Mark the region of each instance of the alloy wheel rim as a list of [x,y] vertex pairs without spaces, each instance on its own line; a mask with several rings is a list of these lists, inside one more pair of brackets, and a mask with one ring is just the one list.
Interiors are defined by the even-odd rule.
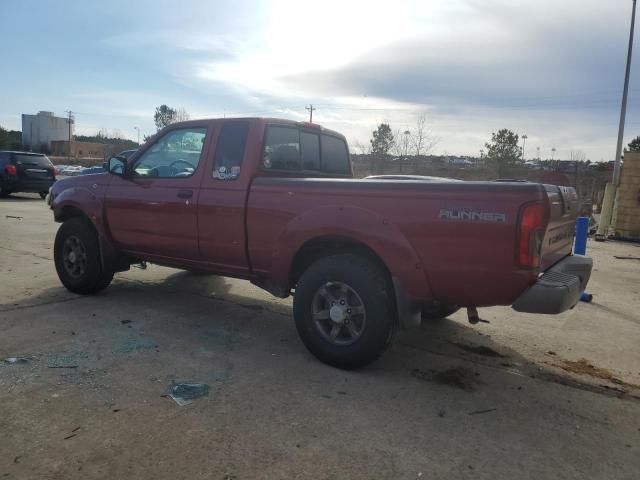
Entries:
[[312,318],[317,329],[325,339],[333,345],[342,346],[351,345],[361,337],[366,327],[366,311],[363,301],[355,290],[344,282],[326,282],[315,292],[312,302]]
[[87,257],[86,250],[82,241],[77,236],[69,236],[65,241],[63,247],[63,263],[65,270],[72,278],[77,279],[83,276],[86,270],[87,264]]

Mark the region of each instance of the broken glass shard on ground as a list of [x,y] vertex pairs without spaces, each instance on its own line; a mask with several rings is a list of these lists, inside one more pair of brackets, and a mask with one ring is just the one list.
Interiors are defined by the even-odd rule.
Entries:
[[172,382],[167,389],[166,395],[173,399],[178,405],[182,406],[190,404],[195,399],[208,395],[209,391],[209,385],[202,383],[178,383]]

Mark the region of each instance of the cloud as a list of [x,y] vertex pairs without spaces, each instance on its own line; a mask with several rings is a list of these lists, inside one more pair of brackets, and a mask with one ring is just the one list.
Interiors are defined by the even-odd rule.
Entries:
[[[433,28],[427,22],[421,35],[395,42],[367,52],[347,65],[332,69],[309,71],[300,74],[283,76],[279,79],[291,89],[336,96],[351,95],[367,95],[414,103],[444,106],[450,104],[521,108],[568,109],[584,106],[593,107],[614,107],[621,80],[611,72],[622,72],[624,57],[624,35],[617,29],[603,29],[599,24],[608,18],[596,18],[597,9],[589,12],[589,17],[572,18],[567,9],[547,11],[548,15],[542,17],[539,12],[529,12],[525,7],[495,2],[468,2],[468,10],[464,13],[457,12],[457,22],[448,21],[449,29]],[[586,22],[595,26],[585,31]]]

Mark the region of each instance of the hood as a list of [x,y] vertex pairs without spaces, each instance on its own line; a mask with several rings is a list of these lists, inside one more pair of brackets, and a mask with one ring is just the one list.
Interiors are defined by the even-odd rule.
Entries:
[[52,193],[56,196],[60,194],[61,192],[70,188],[89,188],[93,185],[104,186],[108,185],[110,175],[106,173],[98,173],[94,174],[80,175],[61,179],[56,181],[52,188]]

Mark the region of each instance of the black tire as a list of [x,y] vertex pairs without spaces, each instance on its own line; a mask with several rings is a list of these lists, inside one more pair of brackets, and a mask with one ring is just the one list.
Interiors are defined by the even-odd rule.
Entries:
[[421,316],[423,320],[430,321],[434,321],[443,319],[451,315],[459,310],[460,306],[442,304],[438,303],[434,303],[434,304],[423,307]]
[[[87,219],[80,217],[74,217],[64,222],[58,230],[54,245],[54,258],[57,273],[63,285],[72,292],[80,294],[92,294],[101,291],[111,283],[114,273],[113,269],[103,269],[101,262],[101,257],[97,232],[93,226]],[[78,248],[74,252],[72,263],[69,250],[73,250],[72,246]],[[83,254],[76,251],[85,252]]]
[[4,198],[8,197],[11,192],[7,190],[1,186],[0,187],[0,198]]
[[39,194],[41,199],[45,199],[48,193],[49,192],[40,192]]
[[[303,342],[313,355],[326,364],[343,369],[353,369],[365,366],[378,358],[391,343],[398,323],[392,286],[388,276],[379,265],[363,256],[355,254],[339,254],[321,259],[312,264],[303,274],[296,287],[293,305],[296,328]],[[344,294],[347,301],[346,306],[340,307],[346,318],[339,318],[337,324],[329,314],[327,319],[318,320],[313,317],[330,311],[327,298],[336,299],[333,294],[322,295],[328,288],[336,288],[344,290],[338,290],[338,294]],[[318,302],[325,302],[326,310],[313,314]],[[338,328],[339,336],[333,339],[327,329]],[[350,306],[363,313],[352,313]],[[359,331],[359,335],[352,335],[354,330]]]

